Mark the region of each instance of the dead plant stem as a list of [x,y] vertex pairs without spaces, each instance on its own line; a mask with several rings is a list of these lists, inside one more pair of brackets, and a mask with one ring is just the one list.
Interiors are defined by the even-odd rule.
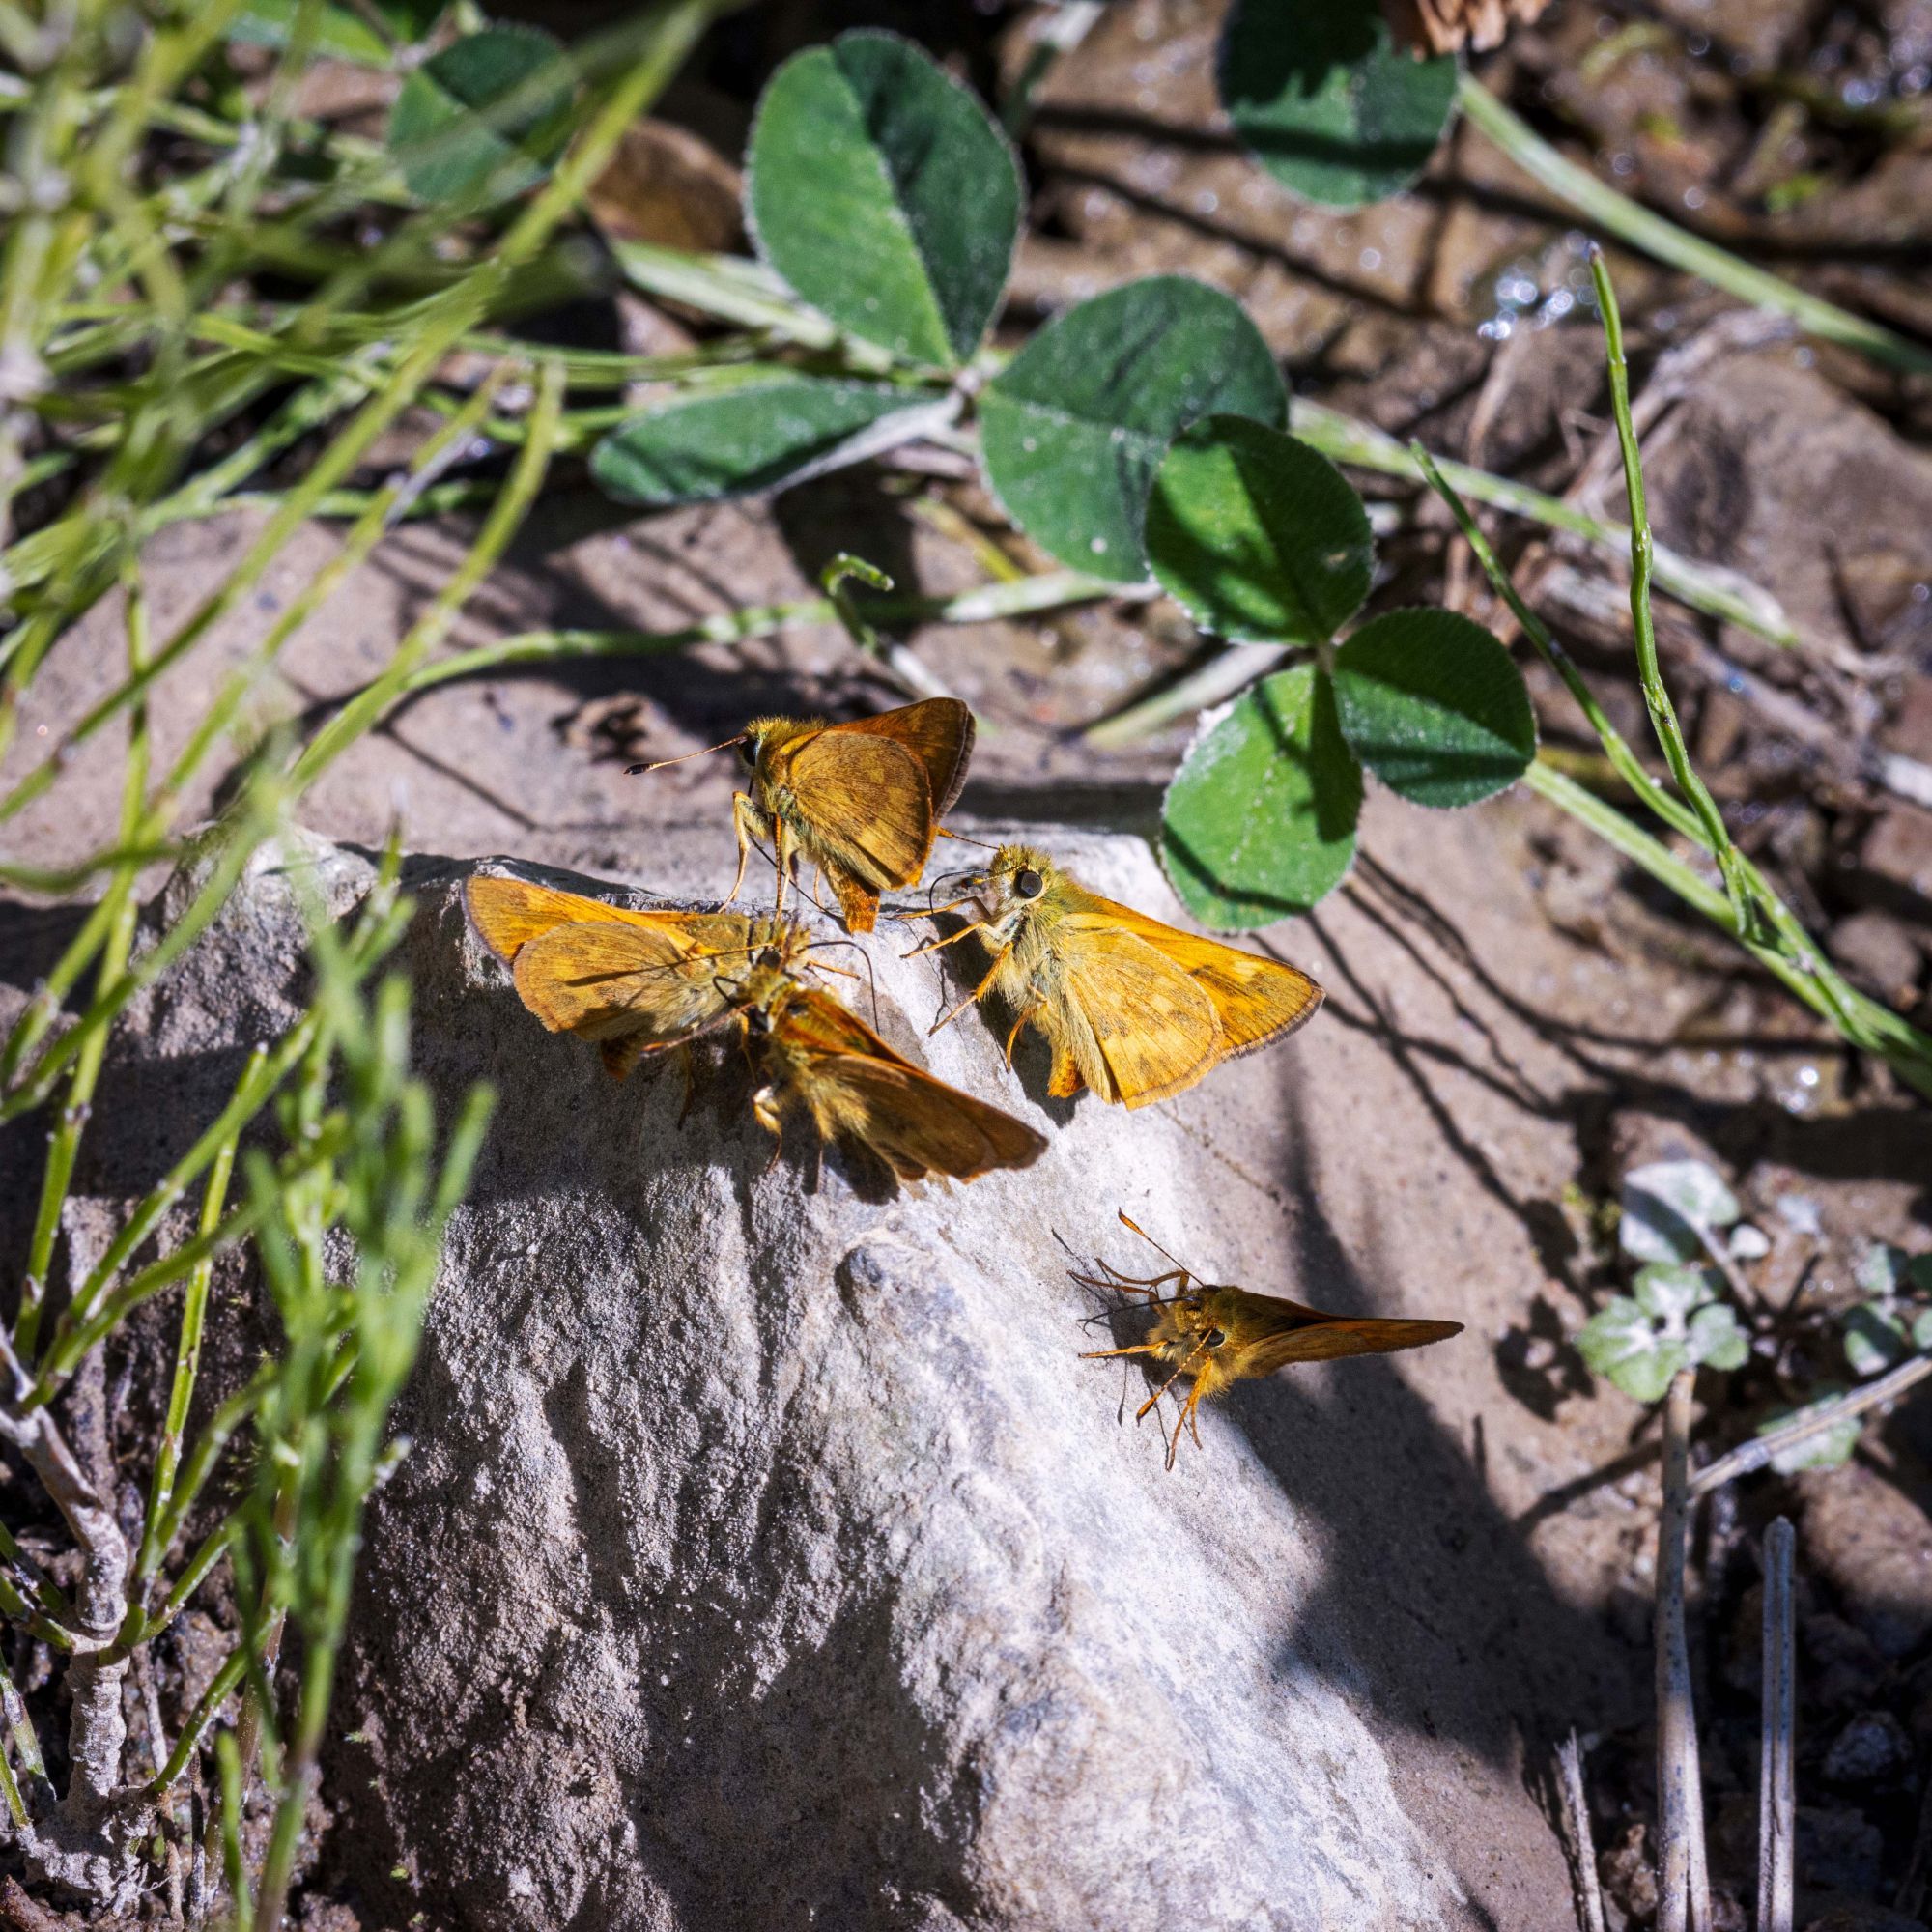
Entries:
[[1794,1932],[1795,1784],[1794,1779],[1795,1662],[1793,1602],[1793,1555],[1795,1533],[1789,1520],[1780,1516],[1770,1526],[1764,1539],[1762,1722],[1757,1932]]
[[1686,1558],[1690,1506],[1689,1462],[1695,1373],[1686,1368],[1673,1378],[1664,1403],[1662,1490],[1656,1565],[1655,1654],[1659,1764],[1658,1932],[1710,1932],[1708,1882],[1703,1882],[1701,1784],[1685,1607]]

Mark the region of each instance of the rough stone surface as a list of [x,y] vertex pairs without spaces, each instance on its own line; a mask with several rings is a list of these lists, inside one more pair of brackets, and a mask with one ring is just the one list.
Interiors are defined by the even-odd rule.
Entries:
[[[412,861],[418,1057],[447,1105],[473,1077],[497,1082],[502,1110],[470,1204],[458,1218],[417,1376],[398,1419],[415,1446],[372,1517],[325,1787],[339,1817],[327,1867],[379,1923],[601,1927],[1355,1925],[1539,1927],[1568,1910],[1564,1856],[1525,1783],[1564,1727],[1626,1722],[1642,1707],[1644,1668],[1594,1607],[1624,1560],[1587,1512],[1520,1527],[1537,1498],[1615,1453],[1628,1405],[1528,1402],[1505,1341],[1560,1257],[1552,1204],[1578,1156],[1564,1120],[1574,1050],[1526,1001],[1575,1002],[1619,1025],[1668,1021],[1616,964],[1579,952],[1510,991],[1479,963],[1530,921],[1528,887],[1496,855],[1505,818],[1445,839],[1442,821],[1378,802],[1370,880],[1297,932],[1289,951],[1332,989],[1319,1024],[1161,1109],[1037,1108],[1042,1067],[1027,1048],[1011,1077],[976,1016],[921,1045],[943,990],[934,959],[900,963],[895,931],[871,947],[884,1031],[949,1078],[1050,1122],[1051,1151],[1030,1173],[889,1198],[798,1141],[775,1168],[728,1062],[704,1084],[681,1132],[677,1074],[616,1086],[579,1043],[543,1035],[462,924],[452,861]],[[1065,1276],[1077,1257],[1138,1263],[1120,1207],[1212,1274],[1346,1310],[1459,1317],[1468,1332],[1418,1355],[1329,1365],[1238,1389],[1168,1475],[1136,1368],[1077,1358],[1130,1332]],[[307,868],[340,912],[367,872],[356,855],[300,841],[265,861],[210,936],[119,1034],[108,1068],[114,1125],[94,1147],[81,1199],[104,1210],[144,1182],[300,989],[292,873]],[[580,838],[580,872],[695,896],[720,888],[730,850],[717,825]],[[1100,889],[1173,912],[1144,844],[1056,829],[1051,844]],[[245,1366],[240,1318],[211,1339],[211,1359]],[[1470,908],[1469,944],[1431,907]]]
[[[734,1069],[708,1085],[681,1132],[677,1077],[615,1088],[575,1042],[542,1037],[463,927],[450,886],[428,884],[412,957],[439,1082],[493,1078],[504,1111],[472,1205],[463,1212],[404,1424],[418,1444],[371,1525],[359,1617],[365,1642],[344,1714],[373,1740],[339,1755],[375,1787],[362,1881],[406,1866],[426,1900],[475,1926],[952,1926],[1469,1924],[1461,1847],[1406,1804],[1392,1759],[1431,1760],[1463,1824],[1501,1796],[1452,1768],[1482,1738],[1418,1753],[1378,1692],[1391,1638],[1468,1666],[1477,1631],[1441,1623],[1437,1607],[1479,1561],[1466,1520],[1397,1529],[1390,1491],[1426,1493],[1446,1476],[1444,1445],[1408,1388],[1415,1365],[1374,1362],[1255,1391],[1208,1422],[1206,1450],[1167,1475],[1153,1431],[1131,1426],[1144,1377],[1077,1355],[1111,1339],[1067,1265],[1097,1249],[1130,1269],[1142,1260],[1112,1217],[1121,1206],[1215,1270],[1326,1301],[1420,1311],[1445,1306],[1446,1282],[1390,1279],[1337,1239],[1307,1169],[1273,1164],[1308,1094],[1295,1046],[1231,1072],[1194,1105],[1144,1115],[1056,1107],[1050,1153],[1030,1173],[887,1199],[799,1144],[772,1170]],[[930,1042],[935,1072],[1039,1117],[972,1019]],[[871,947],[886,1032],[909,1044],[939,998],[933,966]],[[1062,839],[1062,852],[1097,885],[1156,905],[1164,895],[1142,845]],[[1356,1622],[1358,1605],[1366,1567],[1383,1576],[1385,1614]],[[661,851],[653,882],[699,890],[718,855],[684,878]],[[1437,1720],[1460,1732],[1475,1714],[1446,1684]]]

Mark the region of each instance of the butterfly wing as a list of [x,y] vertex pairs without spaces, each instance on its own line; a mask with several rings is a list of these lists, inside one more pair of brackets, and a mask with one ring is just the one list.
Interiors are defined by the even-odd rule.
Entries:
[[559,925],[579,922],[631,923],[636,916],[605,901],[507,876],[478,873],[465,882],[464,902],[471,924],[485,945],[506,964],[513,962],[519,950],[528,941]]
[[1204,1303],[1203,1321],[1217,1325],[1226,1333],[1227,1346],[1219,1351],[1230,1378],[1266,1375],[1290,1363],[1399,1351],[1443,1340],[1462,1331],[1462,1323],[1433,1320],[1352,1318],[1333,1315],[1280,1297],[1262,1295],[1231,1286],[1211,1291]]
[[825,1137],[846,1137],[870,1149],[905,1182],[936,1174],[967,1181],[993,1169],[1027,1167],[1045,1150],[1045,1138],[1020,1120],[931,1077],[903,1059],[858,1019],[823,994],[808,989],[791,1002],[780,1023],[802,1094]]
[[1306,1022],[1320,1006],[1324,993],[1308,976],[1282,962],[1180,930],[1115,902],[1088,895],[1094,912],[1154,949],[1192,979],[1211,1004],[1221,1038],[1221,1057],[1237,1057],[1268,1043]]
[[976,736],[976,724],[970,708],[957,698],[943,697],[924,700],[830,728],[837,733],[870,735],[888,739],[909,750],[925,770],[932,814],[935,820],[952,809],[963,785]]
[[717,952],[743,952],[757,938],[751,916],[729,912],[705,913],[674,907],[637,909],[503,875],[477,874],[465,881],[464,899],[469,921],[484,944],[505,964],[513,964],[523,946],[559,926],[574,923],[604,923],[668,934],[684,947]]
[[810,857],[830,872],[845,871],[873,896],[882,889],[912,884],[922,872],[932,844],[934,821],[930,787],[924,767],[909,749],[890,739],[842,727],[830,727],[813,735],[790,759],[784,780],[804,822],[802,838]]
[[586,922],[559,925],[522,946],[513,966],[513,979],[523,1003],[553,1032],[567,1031],[595,1043],[621,1040],[636,1051],[648,1052],[685,1041],[725,1018],[731,1004],[720,984],[719,955],[691,947],[674,931]]
[[1209,998],[1184,971],[1134,932],[1125,929],[1107,913],[1081,910],[1064,914],[1053,932],[1061,996],[1075,1009],[1067,1046],[1084,1078],[1102,1098],[1134,1108],[1173,1096],[1197,1082],[1221,1058],[1217,1026]]

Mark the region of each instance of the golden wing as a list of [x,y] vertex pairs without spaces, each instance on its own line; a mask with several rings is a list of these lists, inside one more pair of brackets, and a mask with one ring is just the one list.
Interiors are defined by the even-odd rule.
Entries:
[[[512,964],[523,946],[562,924],[604,923],[672,934],[686,947],[720,952],[746,951],[760,938],[751,915],[729,912],[699,912],[674,907],[636,909],[506,876],[478,874],[466,881],[463,897],[470,923],[486,946],[506,964]],[[794,934],[773,934],[773,942],[787,946]]]
[[1240,1346],[1231,1373],[1243,1377],[1267,1375],[1288,1364],[1374,1353],[1394,1352],[1444,1340],[1463,1331],[1463,1323],[1445,1321],[1334,1317],[1306,1309],[1307,1322]]
[[[1104,913],[1080,911],[1065,914],[1053,927],[1053,945],[1062,967],[1061,991],[1091,1034],[1101,1067],[1084,1064],[1079,1070],[1102,1098],[1134,1108],[1171,1097],[1203,1078],[1223,1053],[1210,997],[1164,953]],[[1076,1061],[1084,1059],[1076,1032],[1071,1050]]]
[[923,870],[933,840],[933,808],[925,767],[904,746],[875,735],[832,726],[814,735],[790,758],[784,780],[808,827],[808,854],[822,867],[842,868],[870,893],[913,884]]
[[797,1078],[801,1094],[825,1132],[859,1141],[883,1159],[900,1180],[913,1181],[935,1173],[966,1181],[993,1169],[1029,1166],[1045,1149],[1046,1139],[1021,1120],[933,1078],[905,1060],[855,1016],[825,995],[806,988],[789,1003],[779,1024],[787,1045],[802,1059]]
[[821,1087],[820,1110],[836,1130],[870,1148],[901,1180],[918,1180],[932,1173],[966,1181],[993,1169],[1028,1167],[1045,1149],[1045,1138],[1015,1117],[932,1078],[900,1060],[839,1053],[813,1062],[810,1078]]
[[639,1053],[684,1042],[724,1019],[733,1009],[720,983],[719,955],[686,946],[675,932],[587,921],[557,926],[522,946],[513,966],[513,979],[523,1003],[553,1032],[567,1031],[596,1042],[623,1039]]
[[506,964],[512,963],[522,945],[560,924],[582,922],[653,923],[647,918],[594,898],[506,876],[479,874],[466,880],[463,896],[469,921],[484,944]]
[[976,736],[976,723],[969,707],[955,698],[932,698],[828,728],[834,733],[870,735],[892,740],[912,753],[925,770],[932,815],[936,820],[952,807],[963,785]]
[[1173,927],[1124,906],[1083,892],[1093,915],[1105,918],[1149,944],[1185,972],[1206,994],[1214,1009],[1225,1057],[1236,1057],[1266,1044],[1307,1022],[1323,1000],[1322,989],[1306,975],[1284,963]]
[[919,1070],[854,1013],[825,992],[794,981],[779,1021],[789,1042],[821,1054],[854,1053],[875,1057]]

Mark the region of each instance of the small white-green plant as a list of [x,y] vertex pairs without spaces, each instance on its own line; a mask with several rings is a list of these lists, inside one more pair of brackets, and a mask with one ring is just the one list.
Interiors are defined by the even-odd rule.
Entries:
[[1750,1343],[1732,1304],[1723,1297],[1724,1279],[1712,1267],[1654,1262],[1636,1271],[1631,1295],[1615,1295],[1578,1330],[1575,1342],[1587,1366],[1643,1404],[1661,1401],[1676,1375],[1689,1368],[1730,1370],[1744,1366]]

